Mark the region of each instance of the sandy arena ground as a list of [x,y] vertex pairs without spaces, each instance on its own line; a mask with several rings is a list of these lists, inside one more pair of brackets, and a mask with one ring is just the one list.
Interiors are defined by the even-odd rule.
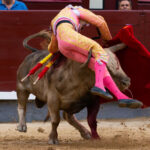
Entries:
[[[58,128],[59,142],[61,143],[58,145],[49,145],[47,144],[49,132],[51,127],[50,122],[45,123],[39,122],[27,123],[28,129],[27,133],[21,133],[15,130],[17,125],[16,123],[10,123],[0,124],[0,150],[150,150],[150,118],[136,118],[138,119],[110,120],[98,120],[98,132],[101,137],[101,140],[85,140],[81,138],[77,130],[76,130],[65,121],[61,122]],[[84,125],[88,128],[86,121],[81,121],[83,125]]]

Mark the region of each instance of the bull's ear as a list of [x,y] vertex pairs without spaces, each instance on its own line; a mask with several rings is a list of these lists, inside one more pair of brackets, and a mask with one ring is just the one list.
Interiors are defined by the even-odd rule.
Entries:
[[128,46],[123,43],[120,43],[115,45],[107,48],[109,49],[109,50],[115,53],[116,52],[120,50],[122,50]]

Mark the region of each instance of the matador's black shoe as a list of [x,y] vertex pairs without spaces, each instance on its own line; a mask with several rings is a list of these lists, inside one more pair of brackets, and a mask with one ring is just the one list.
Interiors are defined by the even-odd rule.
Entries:
[[133,99],[119,99],[118,101],[119,107],[123,107],[134,108],[141,108],[143,105],[143,103],[137,100]]
[[94,95],[97,95],[104,98],[109,100],[113,99],[113,96],[107,91],[102,90],[102,89],[95,86],[91,89],[91,93]]

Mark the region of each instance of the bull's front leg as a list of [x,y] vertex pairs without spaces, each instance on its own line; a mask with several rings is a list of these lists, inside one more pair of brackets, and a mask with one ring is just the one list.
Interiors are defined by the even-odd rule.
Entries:
[[48,145],[49,144],[59,144],[58,137],[57,128],[59,124],[60,120],[59,107],[59,103],[57,99],[53,98],[54,99],[48,100],[48,108],[51,118],[51,126],[52,124],[51,131],[49,137]]
[[26,115],[26,103],[28,99],[29,95],[29,93],[25,91],[23,91],[17,90],[18,104],[18,110],[19,124],[17,127],[17,130],[21,132],[26,132],[27,130],[26,121],[26,117],[25,119]]
[[80,132],[81,136],[85,139],[90,139],[91,138],[91,134],[80,122],[76,119],[75,115],[72,115],[65,112],[63,112],[63,117],[67,122],[73,126]]

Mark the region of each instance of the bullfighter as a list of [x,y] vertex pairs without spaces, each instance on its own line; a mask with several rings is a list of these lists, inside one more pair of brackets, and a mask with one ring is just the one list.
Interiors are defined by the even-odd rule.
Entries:
[[108,55],[102,47],[102,46],[95,41],[79,33],[80,29],[84,26],[88,24],[92,24],[98,28],[101,34],[102,40],[104,44],[108,41],[112,39],[112,37],[107,24],[103,17],[95,14],[91,11],[80,6],[76,6],[68,5],[63,9],[53,18],[51,22],[52,34],[52,38],[50,43],[48,47],[49,52],[54,53],[58,51],[58,50],[66,57],[81,63],[85,62],[83,61],[85,60],[80,58],[80,55],[84,55],[87,56],[90,49],[92,49],[92,56],[94,59],[94,64],[91,68],[95,73],[95,84],[93,88],[91,89],[91,93],[102,97],[107,99],[111,99],[113,98],[111,94],[104,88],[106,88],[117,98],[119,106],[121,107],[125,107],[136,108],[140,107],[143,105],[140,101],[131,98],[122,93],[118,88],[109,73],[106,66],[108,61]]

